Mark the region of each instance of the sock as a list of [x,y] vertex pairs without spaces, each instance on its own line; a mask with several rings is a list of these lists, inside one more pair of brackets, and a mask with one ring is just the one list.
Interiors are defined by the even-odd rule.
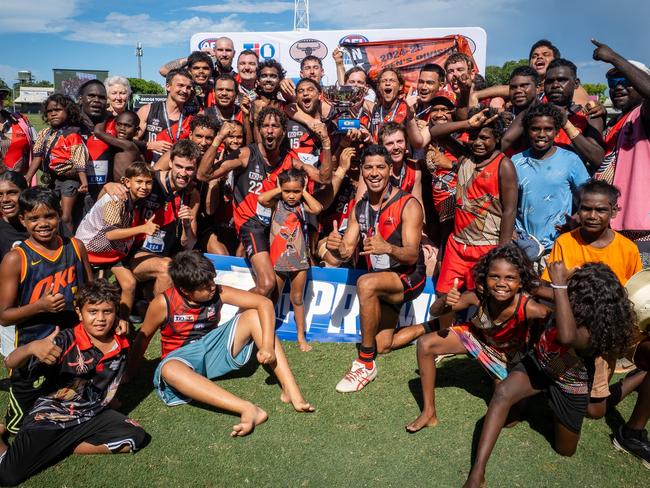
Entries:
[[437,317],[433,319],[422,324],[425,332],[425,334],[440,330],[440,322],[438,318]]
[[622,381],[620,381],[609,387],[610,392],[610,396],[606,398],[606,412],[608,412],[613,408],[621,401],[622,397]]
[[372,369],[374,361],[376,350],[375,346],[368,347],[360,346],[359,351],[358,360],[364,364],[367,369]]

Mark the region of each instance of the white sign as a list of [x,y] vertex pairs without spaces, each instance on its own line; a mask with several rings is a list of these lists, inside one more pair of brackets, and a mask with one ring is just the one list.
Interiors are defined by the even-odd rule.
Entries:
[[[308,31],[252,32],[198,33],[193,35],[190,41],[190,51],[214,47],[217,38],[224,36],[232,39],[236,51],[234,65],[238,53],[246,49],[254,50],[258,55],[261,61],[273,58],[281,63],[290,78],[299,78],[300,62],[306,55],[314,55],[322,59],[325,72],[322,85],[333,85],[336,81],[336,71],[335,64],[331,56],[332,50],[342,42],[361,42],[406,39],[435,38],[453,35],[463,35],[468,41],[478,68],[481,73],[485,73],[487,36],[485,30],[479,27],[451,28],[387,29],[362,29],[331,31]],[[344,60],[347,70],[354,65],[346,54]]]

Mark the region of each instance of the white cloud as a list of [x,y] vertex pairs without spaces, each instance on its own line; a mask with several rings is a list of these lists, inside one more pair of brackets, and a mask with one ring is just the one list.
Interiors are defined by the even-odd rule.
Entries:
[[62,24],[78,14],[78,0],[73,0],[2,0],[2,5],[0,13],[0,30],[3,34],[19,32],[45,33],[60,32],[64,30]]
[[64,37],[69,40],[111,45],[135,45],[136,42],[141,41],[145,47],[157,47],[182,43],[188,43],[192,34],[204,31],[217,32],[240,31],[244,30],[244,22],[235,15],[228,15],[217,22],[197,16],[181,20],[161,21],[153,19],[147,14],[140,14],[131,16],[113,12],[107,15],[103,22],[90,21],[82,22],[72,21],[66,22],[65,27],[66,33]]
[[294,2],[263,2],[244,1],[238,2],[231,0],[219,4],[205,5],[190,7],[187,9],[194,11],[208,13],[226,13],[231,14],[235,13],[252,14],[276,14],[294,10]]

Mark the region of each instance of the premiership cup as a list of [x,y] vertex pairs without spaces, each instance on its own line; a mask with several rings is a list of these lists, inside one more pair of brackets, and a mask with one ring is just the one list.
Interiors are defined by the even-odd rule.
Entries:
[[359,106],[363,99],[365,94],[363,88],[359,87],[345,86],[324,86],[322,92],[325,99],[333,108],[332,115],[328,117],[328,121],[336,119],[337,129],[340,132],[345,132],[350,129],[356,129],[360,128],[360,119],[352,114],[352,109]]

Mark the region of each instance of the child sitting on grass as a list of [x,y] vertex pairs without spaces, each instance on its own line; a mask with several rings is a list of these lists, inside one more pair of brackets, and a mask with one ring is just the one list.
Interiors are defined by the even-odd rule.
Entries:
[[513,366],[520,360],[526,351],[530,323],[548,316],[550,310],[532,299],[529,294],[540,284],[530,262],[518,247],[512,243],[491,250],[481,258],[472,271],[477,286],[475,290],[459,294],[456,281],[444,299],[438,299],[432,307],[431,314],[438,315],[451,311],[455,312],[468,309],[473,306],[479,308],[469,322],[425,335],[417,341],[417,356],[423,395],[423,410],[418,418],[406,426],[407,431],[413,433],[425,427],[434,426],[438,423],[435,406],[436,356],[442,354],[467,354],[477,360],[496,381],[504,380]]
[[[26,416],[21,429],[10,448],[0,439],[0,486],[17,485],[38,472],[71,454],[101,454],[134,452],[144,445],[147,435],[142,428],[122,414],[110,409],[109,404],[114,397],[126,367],[128,340],[115,334],[120,293],[118,287],[103,279],[83,285],[75,295],[75,309],[81,322],[74,328],[61,330],[57,327],[48,336],[19,347],[4,360],[8,368],[25,367],[31,371],[40,370],[48,379],[48,385]],[[3,435],[6,428],[0,424],[0,430]]]
[[[292,404],[297,412],[313,412],[315,408],[305,401],[292,373],[279,340],[275,336],[275,313],[273,304],[269,299],[254,293],[216,284],[216,272],[211,261],[198,251],[184,251],[177,254],[170,264],[168,272],[174,285],[154,298],[150,304],[142,326],[134,344],[129,369],[131,378],[155,331],[161,331],[162,360],[154,373],[154,385],[161,400],[170,407],[195,400],[240,415],[240,422],[233,426],[230,436],[244,436],[252,432],[255,427],[268,419],[267,413],[259,407],[230,393],[211,380],[243,367],[251,357],[254,343],[257,348],[257,359],[261,364],[270,366],[282,386],[281,401]],[[220,325],[222,309],[226,304],[240,308],[239,314]]]
[[587,413],[590,385],[593,379],[595,357],[624,350],[632,341],[635,329],[635,313],[624,289],[615,275],[607,265],[599,263],[587,263],[570,275],[564,263],[555,261],[550,263],[548,267],[556,308],[554,320],[549,322],[534,347],[496,388],[488,408],[478,446],[477,455],[464,488],[477,488],[485,484],[485,474],[487,463],[512,406],[524,399],[543,392],[547,398],[554,415],[555,432],[554,449],[563,456],[572,456],[577,448],[582,422]]

